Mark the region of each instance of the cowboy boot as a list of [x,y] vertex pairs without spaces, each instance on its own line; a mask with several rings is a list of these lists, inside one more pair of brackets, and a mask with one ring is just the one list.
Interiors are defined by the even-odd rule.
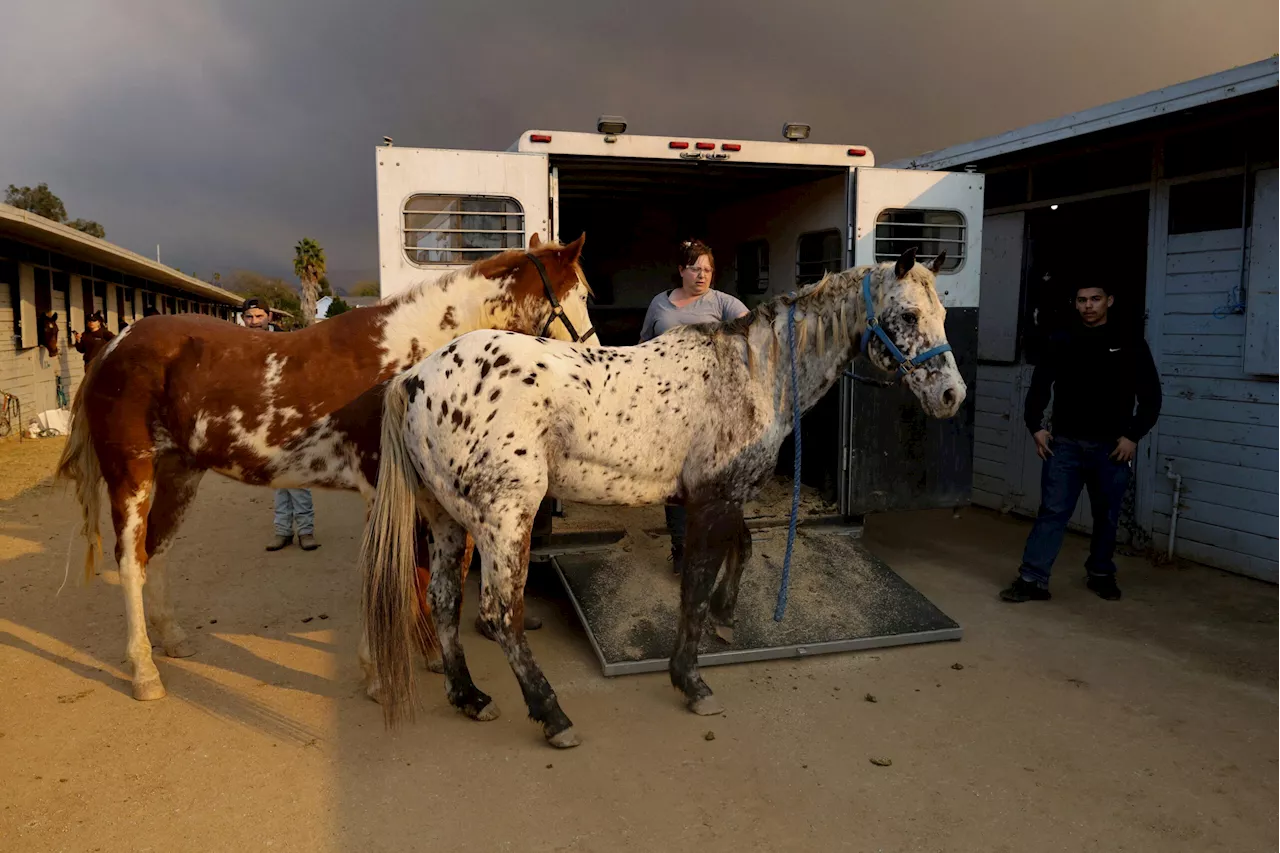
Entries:
[[319,548],[320,544],[316,540],[313,534],[308,533],[306,534],[299,534],[298,539],[298,543],[302,550],[307,551],[313,551]]
[[266,551],[271,552],[278,551],[292,544],[292,536],[277,534],[269,544],[265,548]]

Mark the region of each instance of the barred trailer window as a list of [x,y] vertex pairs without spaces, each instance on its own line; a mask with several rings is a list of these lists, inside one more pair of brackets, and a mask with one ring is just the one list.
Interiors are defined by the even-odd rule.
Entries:
[[963,215],[956,211],[937,209],[886,209],[877,216],[875,238],[875,258],[877,262],[893,261],[905,250],[914,246],[917,251],[917,260],[922,263],[929,262],[944,250],[947,255],[940,272],[954,272],[964,264],[966,241],[966,227]]
[[843,264],[843,253],[841,249],[840,231],[835,230],[803,234],[799,238],[797,248],[796,273],[796,285],[801,286],[820,281],[826,273],[840,271]]
[[403,210],[404,249],[409,260],[418,265],[466,265],[497,254],[505,250],[523,248],[525,244],[523,208],[516,199],[500,197],[467,197],[436,195],[414,195],[408,199]]

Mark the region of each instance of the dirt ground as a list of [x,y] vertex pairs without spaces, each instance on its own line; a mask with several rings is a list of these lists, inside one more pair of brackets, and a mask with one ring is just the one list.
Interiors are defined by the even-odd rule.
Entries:
[[10,500],[45,479],[55,467],[66,441],[65,437],[22,439],[13,437],[0,440],[0,501]]
[[961,642],[711,668],[705,674],[728,712],[710,720],[687,713],[662,674],[604,679],[570,607],[545,572],[531,578],[530,608],[548,622],[530,643],[585,743],[571,752],[554,752],[525,718],[518,687],[498,649],[473,633],[474,586],[462,635],[477,681],[504,709],[497,722],[473,723],[448,709],[438,678],[422,671],[423,709],[416,722],[392,734],[383,729],[379,708],[362,696],[355,656],[357,581],[353,568],[363,508],[351,494],[316,493],[320,551],[263,553],[270,530],[271,493],[209,476],[174,551],[171,568],[178,616],[199,644],[196,657],[157,660],[170,696],[146,705],[130,699],[124,656],[122,603],[112,570],[87,587],[72,578],[58,595],[69,553],[73,576],[81,554],[70,497],[43,484],[0,502],[0,849],[25,851],[404,850],[613,851],[617,850],[1088,851],[1274,851],[1277,834],[1277,599],[1275,587],[1195,566],[1155,568],[1135,559],[1122,562],[1123,602],[1104,603],[1082,587],[1083,540],[1068,541],[1050,603],[1002,605],[995,593],[1011,576],[1027,528],[1022,522],[978,511],[871,518],[867,545],[966,629]]

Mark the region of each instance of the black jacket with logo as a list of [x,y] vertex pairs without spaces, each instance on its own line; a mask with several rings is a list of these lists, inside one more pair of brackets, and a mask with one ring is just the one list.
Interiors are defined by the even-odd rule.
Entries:
[[1075,329],[1052,336],[1039,364],[1035,368],[1025,403],[1024,418],[1027,428],[1033,433],[1041,429],[1046,407],[1053,396],[1052,433],[1056,436],[1084,440],[1112,442],[1123,436],[1137,443],[1154,425],[1161,410],[1162,394],[1159,377],[1147,342],[1139,336],[1125,333],[1112,323],[1092,328],[1079,324]]
[[115,336],[105,325],[101,325],[96,332],[90,330],[82,331],[79,342],[75,344],[75,349],[83,354],[85,366],[87,366]]

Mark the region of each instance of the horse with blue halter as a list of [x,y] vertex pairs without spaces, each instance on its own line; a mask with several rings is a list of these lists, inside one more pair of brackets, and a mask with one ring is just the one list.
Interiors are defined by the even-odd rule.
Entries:
[[[529,649],[523,630],[523,597],[534,514],[544,495],[589,504],[635,506],[673,501],[687,505],[689,518],[677,637],[669,668],[671,679],[695,714],[718,714],[722,708],[697,670],[697,651],[706,619],[729,620],[747,544],[742,505],[756,495],[774,467],[779,446],[792,431],[794,413],[806,410],[828,391],[859,349],[881,369],[897,371],[929,415],[951,418],[967,393],[944,333],[945,313],[933,281],[943,258],[923,266],[909,249],[897,261],[828,275],[795,295],[779,296],[735,321],[680,327],[640,346],[596,348],[488,331],[467,333],[392,380],[384,398],[380,471],[362,549],[365,618],[389,725],[413,711],[414,523],[420,512],[431,530],[429,603],[441,645],[448,700],[477,721],[495,719],[498,707],[472,681],[458,638],[461,587],[460,556],[470,535],[482,557],[481,616],[492,626],[523,691],[529,713],[554,747],[575,746],[580,740]],[[711,586],[727,557],[726,581],[713,598]]]

